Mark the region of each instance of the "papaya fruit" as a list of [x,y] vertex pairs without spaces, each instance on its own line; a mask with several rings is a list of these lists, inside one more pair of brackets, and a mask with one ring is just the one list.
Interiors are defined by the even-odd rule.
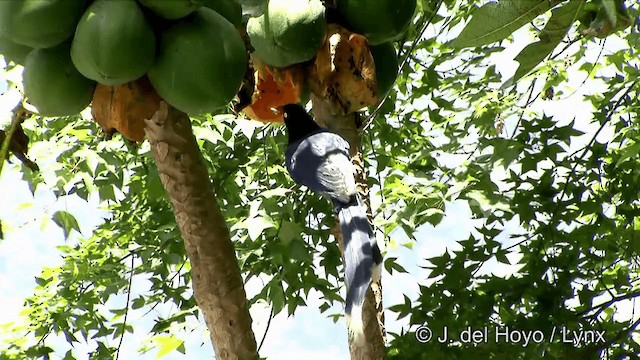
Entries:
[[154,61],[156,48],[156,40],[152,27],[147,21],[142,11],[134,0],[96,0],[89,7],[83,15],[79,22],[72,42],[71,57],[76,68],[86,77],[106,85],[119,85],[137,79],[144,75]]
[[370,45],[378,45],[390,41],[395,40],[403,34],[411,22],[417,5],[417,0],[340,0],[338,3],[338,9],[352,30],[367,37]]
[[75,29],[76,25],[86,6],[86,0],[1,0],[0,5],[0,37],[21,45],[25,45],[32,48],[47,48],[55,46],[71,37]]
[[53,48],[41,49],[36,49],[29,53],[25,60],[23,76],[24,93],[30,103],[35,106],[39,113],[44,116],[70,116],[78,113],[88,106],[92,99],[95,82],[82,76],[72,63],[70,56],[70,44],[66,42]]
[[273,73],[275,69],[254,62],[255,74],[254,72],[255,84],[251,104],[242,110],[251,119],[263,122],[284,122],[283,113],[277,110],[286,104],[299,103],[301,90],[304,88],[303,83],[303,74],[295,68],[290,68],[275,74]]
[[148,72],[148,76],[153,86],[161,97],[171,105],[181,111],[190,114],[214,112],[229,103],[239,90],[248,62],[244,43],[237,29],[221,15],[207,7],[202,7],[186,18],[161,33],[159,52],[155,62]]
[[0,38],[0,55],[4,56],[7,61],[12,61],[17,64],[23,65],[27,55],[33,50],[32,48],[27,46],[18,44],[7,39]]
[[255,49],[254,55],[266,64],[277,67],[284,67],[310,60],[314,57],[324,41],[326,30],[325,8],[320,0],[269,0],[266,10],[261,16],[250,18],[247,24],[247,31],[251,43]]
[[111,135],[116,131],[131,141],[142,142],[145,136],[145,119],[150,119],[159,108],[162,100],[152,87],[147,77],[143,77],[135,81],[115,86],[109,86],[98,84],[94,92],[91,107],[92,117],[100,126],[107,136]]
[[341,26],[331,23],[328,27],[328,35],[321,49],[318,53],[308,75],[308,82],[311,92],[316,96],[325,99],[331,113],[347,114],[358,111],[377,102],[377,97],[374,61],[369,49],[367,40],[363,35],[351,32]]
[[377,91],[377,95],[381,100],[393,86],[398,74],[399,63],[395,48],[391,42],[387,42],[376,46],[370,46],[370,50],[373,57],[375,68]]
[[190,14],[202,5],[202,1],[182,0],[138,0],[141,4],[159,16],[166,19],[180,19]]
[[242,9],[241,5],[237,2],[233,0],[206,0],[205,6],[217,12],[224,17],[236,27],[240,27],[242,24]]

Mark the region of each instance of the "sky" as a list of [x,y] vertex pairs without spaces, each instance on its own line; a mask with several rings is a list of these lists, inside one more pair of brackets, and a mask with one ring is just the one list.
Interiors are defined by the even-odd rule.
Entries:
[[[99,203],[95,195],[86,202],[75,196],[58,198],[42,187],[32,195],[25,181],[21,180],[20,168],[14,164],[6,166],[0,178],[0,216],[5,232],[5,239],[0,242],[0,302],[3,310],[0,314],[0,324],[19,320],[24,298],[30,295],[35,285],[34,277],[38,275],[43,267],[58,265],[62,259],[55,247],[66,243],[62,231],[49,219],[56,210],[66,210],[75,215],[81,227],[81,235],[75,234],[68,241],[78,241],[79,236],[90,237],[93,229],[109,214]],[[307,307],[299,308],[295,316],[288,317],[285,311],[272,319],[260,355],[272,359],[349,359],[345,322],[341,319],[335,324],[327,315],[344,311],[341,307],[335,307],[322,315],[317,308],[321,303],[317,294],[311,294]],[[409,274],[394,273],[392,277],[384,271],[382,280],[385,306],[402,303],[404,294],[415,300],[420,282],[424,285],[428,272],[419,266],[425,264],[424,259],[458,248],[456,240],[466,239],[479,223],[472,219],[467,205],[462,200],[447,204],[444,220],[436,227],[425,225],[416,234],[417,242],[412,250],[404,247],[386,248],[386,257],[396,257]],[[544,102],[544,112],[566,122],[576,118],[576,126],[586,131],[592,130],[591,120],[591,106],[581,101],[583,95],[598,92],[603,85],[590,81],[587,86],[580,86],[586,75],[576,72],[569,76],[568,89],[578,89],[574,95],[564,100]],[[166,307],[142,318],[143,312],[131,312],[131,321],[139,331],[124,338],[121,359],[156,359],[156,350],[144,354],[137,354],[138,346],[148,340],[147,331],[153,324],[153,315],[170,313],[173,309]],[[211,359],[213,351],[203,322],[192,321],[186,330],[178,334],[185,340],[186,356],[174,351],[162,359]],[[515,72],[517,64],[511,59],[531,40],[527,33],[519,32],[514,44],[501,54],[493,54],[491,60],[506,79]],[[19,81],[20,75],[18,71],[7,75],[0,72],[0,127],[7,123],[18,95],[15,89],[7,89],[6,77]],[[251,308],[254,330],[258,343],[262,340],[269,318],[270,308],[261,303]],[[48,144],[37,144],[30,149],[30,157],[36,160],[44,171],[54,163],[56,149]],[[506,276],[513,273],[518,267],[499,264],[494,260],[485,265],[482,271]],[[407,320],[398,321],[387,311],[387,331],[398,332],[402,329],[407,330]],[[508,246],[508,234],[518,230],[517,224],[508,224],[502,240]],[[255,281],[246,285],[249,295],[258,291],[260,285]],[[629,314],[633,306],[630,302],[620,307],[619,314]],[[81,345],[75,348],[80,359],[88,348]],[[143,279],[134,281],[133,289],[146,287]],[[610,52],[622,45],[614,42],[606,45]],[[406,241],[406,237],[399,233],[393,236],[400,243]],[[575,142],[571,146],[578,147],[587,141],[586,137]],[[64,347],[64,340],[54,339],[52,343]],[[512,131],[513,123],[506,122],[507,131]],[[589,51],[584,56],[594,58],[595,52]],[[121,297],[113,299],[114,304],[123,301]],[[605,131],[601,137],[612,136]],[[499,170],[495,177],[499,181]],[[511,260],[517,260],[516,253]]]

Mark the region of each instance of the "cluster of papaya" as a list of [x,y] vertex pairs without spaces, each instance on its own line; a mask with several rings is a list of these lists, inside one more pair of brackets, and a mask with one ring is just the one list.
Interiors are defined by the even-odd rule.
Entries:
[[[247,69],[253,68],[255,91],[246,112],[256,119],[264,121],[280,121],[271,110],[284,103],[299,101],[307,86],[307,74],[288,70],[305,63],[308,68],[324,47],[335,59],[336,45],[330,39],[332,31],[342,34],[346,41],[361,47],[353,36],[364,38],[365,53],[375,62],[376,93],[386,93],[397,77],[398,60],[392,43],[408,28],[416,8],[416,0],[339,0],[335,8],[317,0],[5,0],[0,2],[0,54],[8,60],[24,66],[23,81],[25,96],[40,114],[47,116],[66,116],[76,114],[93,102],[92,110],[103,108],[105,112],[131,112],[133,108],[144,108],[144,112],[154,111],[156,107],[148,105],[164,100],[172,106],[189,114],[216,112],[228,104],[237,94],[246,77]],[[330,11],[337,12],[341,27],[333,30],[327,17]],[[144,134],[140,127],[136,132],[123,135],[140,141]],[[322,73],[318,64],[314,73]]]
[[256,120],[282,122],[282,116],[273,110],[295,99],[304,101],[306,94],[313,93],[332,102],[337,112],[348,113],[373,105],[392,88],[398,74],[398,57],[393,43],[404,34],[412,21],[417,4],[415,0],[269,0],[260,16],[249,18],[246,28],[254,51],[251,55],[255,75],[256,85],[252,104],[245,109],[245,113]]

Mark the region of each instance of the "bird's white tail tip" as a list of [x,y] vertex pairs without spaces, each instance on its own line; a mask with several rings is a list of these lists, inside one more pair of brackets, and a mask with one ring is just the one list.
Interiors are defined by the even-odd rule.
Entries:
[[358,340],[363,338],[362,306],[353,306],[351,313],[346,315],[346,320],[348,328],[349,336],[355,340]]

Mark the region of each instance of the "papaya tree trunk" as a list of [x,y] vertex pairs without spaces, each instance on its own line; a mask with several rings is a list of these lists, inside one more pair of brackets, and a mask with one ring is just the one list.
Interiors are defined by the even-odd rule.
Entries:
[[145,120],[146,124],[145,132],[164,187],[171,201],[178,226],[181,232],[191,265],[192,279],[195,299],[204,316],[208,328],[215,353],[215,358],[222,360],[230,359],[245,360],[258,358],[256,342],[251,326],[251,321],[241,274],[229,232],[213,191],[204,162],[192,130],[190,119],[187,115],[161,102],[160,108],[151,119]]
[[[338,115],[332,113],[329,102],[311,94],[314,115],[319,124],[340,135],[349,142],[352,161],[356,169],[356,179],[359,192],[366,206],[369,219],[372,222],[372,214],[367,177],[362,154],[360,150],[361,140],[356,123],[356,114]],[[385,359],[385,342],[384,315],[382,301],[382,285],[379,281],[372,284],[366,296],[362,311],[363,321],[363,338],[359,341],[354,341],[350,337],[349,342],[351,360],[372,360]],[[344,246],[338,225],[334,232],[339,242],[341,251],[344,255]]]

